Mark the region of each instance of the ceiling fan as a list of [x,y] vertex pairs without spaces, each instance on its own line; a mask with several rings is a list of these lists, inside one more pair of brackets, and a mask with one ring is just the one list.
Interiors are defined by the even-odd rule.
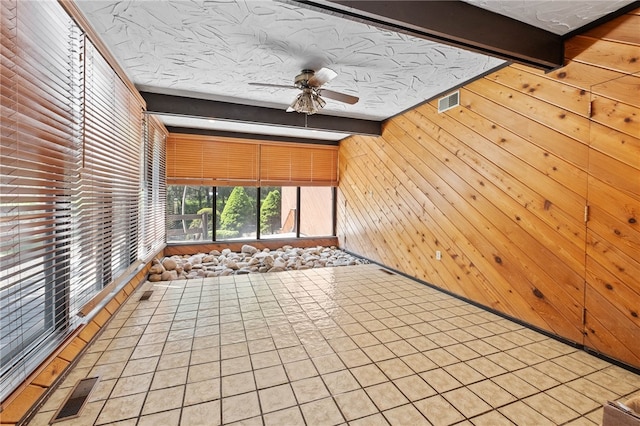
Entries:
[[254,82],[248,84],[257,86],[283,88],[296,88],[302,91],[294,100],[286,111],[291,112],[295,111],[309,115],[314,114],[324,107],[326,103],[321,96],[352,105],[358,102],[359,98],[354,96],[326,89],[321,88],[321,86],[335,78],[338,74],[334,71],[327,68],[323,68],[317,71],[307,69],[303,69],[300,74],[295,77],[293,85],[283,85]]

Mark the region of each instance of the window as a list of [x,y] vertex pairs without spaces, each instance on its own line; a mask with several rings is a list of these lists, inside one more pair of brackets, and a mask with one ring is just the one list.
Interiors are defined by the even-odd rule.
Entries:
[[296,238],[296,211],[297,206],[296,197],[296,187],[260,187],[261,196],[260,209],[260,238]]
[[216,240],[241,239],[257,239],[257,197],[258,189],[254,187],[247,187],[238,186],[234,187],[215,187],[216,201]]
[[300,190],[300,236],[309,237],[327,236],[334,235],[334,188],[330,187],[302,187]]
[[213,219],[212,205],[214,192],[211,187],[199,186],[167,185],[167,216],[166,220],[167,226],[167,242],[181,242],[211,240]]
[[210,187],[202,186],[168,185],[167,190],[167,242],[221,241],[330,236],[334,236],[334,197],[335,189],[331,187],[270,186],[266,187],[228,186]]

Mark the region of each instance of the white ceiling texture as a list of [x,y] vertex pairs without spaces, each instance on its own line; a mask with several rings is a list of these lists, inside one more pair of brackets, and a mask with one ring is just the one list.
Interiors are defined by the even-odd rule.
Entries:
[[[255,134],[337,141],[352,133],[373,133],[359,125],[363,122],[379,122],[433,98],[506,64],[513,57],[476,48],[467,44],[457,47],[457,36],[452,40],[429,37],[428,31],[413,24],[397,26],[397,18],[369,19],[377,16],[375,10],[363,13],[349,2],[242,0],[76,0],[76,4],[147,101],[150,110],[170,128],[204,129],[221,134]],[[467,0],[463,6],[510,18],[541,30],[558,39],[630,4],[630,0],[587,1],[565,0]],[[253,86],[249,83],[290,84],[302,69],[318,70],[324,66],[339,74],[323,88],[359,97],[359,103],[350,105],[329,99],[321,112],[313,116],[285,112],[299,91],[295,89]],[[425,1],[367,2],[373,7],[384,2],[409,9],[409,14],[429,9],[434,2]],[[172,95],[161,99],[168,107],[155,107],[156,100],[146,94]],[[446,2],[446,7],[462,2]]]

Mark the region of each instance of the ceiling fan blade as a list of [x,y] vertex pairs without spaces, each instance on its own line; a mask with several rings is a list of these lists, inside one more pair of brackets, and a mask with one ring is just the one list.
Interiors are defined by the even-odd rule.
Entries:
[[247,84],[249,84],[249,85],[265,87],[281,88],[292,89],[296,89],[297,87],[292,85],[288,85],[272,84],[266,83],[252,82]]
[[357,103],[360,99],[357,97],[342,93],[326,89],[321,89],[323,90],[319,90],[319,95],[324,97],[352,105]]
[[328,68],[322,68],[314,73],[313,77],[309,78],[309,86],[314,87],[319,87],[335,78],[338,74],[336,72]]

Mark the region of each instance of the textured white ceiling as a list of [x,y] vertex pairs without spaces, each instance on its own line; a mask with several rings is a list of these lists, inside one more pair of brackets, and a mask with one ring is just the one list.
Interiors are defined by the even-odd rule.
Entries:
[[635,0],[463,0],[463,1],[499,14],[507,16],[559,35],[564,35],[589,23],[599,18],[615,11],[633,2]]
[[[397,114],[503,64],[502,60],[356,22],[284,2],[264,0],[253,1],[239,0],[216,1],[206,0],[76,0],[77,4],[139,90],[285,109],[299,92],[295,89],[255,87],[248,83],[292,84],[295,76],[304,68],[317,69],[328,66],[339,75],[323,87],[357,96],[361,99],[353,106],[328,99],[323,114],[377,120],[381,120]],[[487,0],[467,0],[471,3],[558,33],[570,31],[627,4],[628,0],[595,1]],[[171,124],[180,126],[180,119],[173,116]],[[191,120],[183,126],[199,126]],[[211,127],[205,123],[199,127]]]
[[84,0],[79,5],[134,83],[143,90],[173,94],[202,95],[210,99],[286,109],[298,92],[294,89],[278,89],[250,86],[251,81],[278,84],[292,84],[295,76],[304,68],[317,69],[327,66],[337,72],[339,76],[323,87],[361,97],[353,107],[329,99],[323,112],[335,115],[380,120],[398,113],[503,63],[497,59],[417,38],[380,29],[285,3],[266,1],[106,1]]

